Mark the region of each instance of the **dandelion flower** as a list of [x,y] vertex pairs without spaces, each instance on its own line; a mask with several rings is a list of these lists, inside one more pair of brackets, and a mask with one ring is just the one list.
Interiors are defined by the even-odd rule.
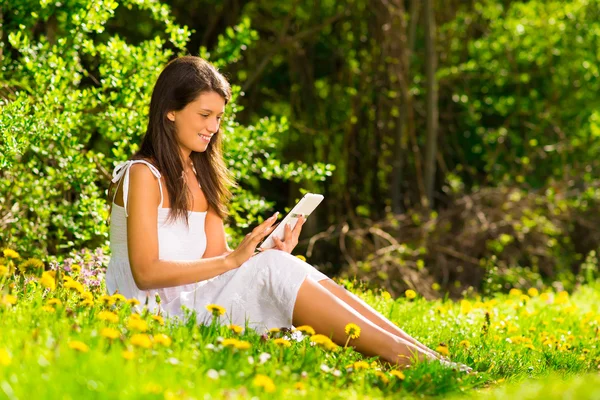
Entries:
[[93,295],[92,293],[88,291],[85,291],[80,294],[82,299],[87,300],[93,301]]
[[42,273],[42,278],[41,276],[40,282],[44,287],[49,289],[53,291],[54,290],[56,289],[56,282],[54,277],[47,271]]
[[47,305],[52,306],[62,306],[62,304],[63,304],[61,300],[56,298],[50,298],[46,303]]
[[275,391],[276,387],[272,380],[268,376],[260,374],[257,374],[254,379],[253,382],[253,386],[258,387],[262,387],[265,391],[270,393]]
[[80,352],[87,352],[89,351],[89,347],[84,343],[80,341],[72,341],[68,343],[68,345],[70,348]]
[[106,321],[113,323],[118,323],[119,319],[118,315],[113,312],[109,311],[100,311],[98,314],[98,319]]
[[71,270],[76,273],[80,272],[81,270],[81,266],[77,264],[75,264],[71,266]]
[[311,326],[307,325],[303,325],[295,328],[296,331],[300,331],[308,335],[315,335],[315,331]]
[[380,380],[386,384],[389,383],[389,379],[385,373],[381,371],[375,371],[375,375],[380,378]]
[[162,316],[156,315],[152,315],[152,319],[158,323],[160,325],[164,325],[164,318]]
[[461,300],[460,307],[460,313],[463,314],[467,314],[472,311],[473,307],[470,301],[468,300]]
[[214,315],[212,316],[217,316],[225,314],[225,308],[215,304],[210,304],[206,306],[206,309]]
[[294,387],[295,390],[301,391],[305,389],[305,384],[302,382],[295,382],[293,387]]
[[92,300],[84,299],[86,300],[82,300],[79,304],[86,307],[92,307],[94,303],[93,302]]
[[471,346],[470,342],[467,340],[463,340],[458,344],[463,347],[468,348]]
[[228,347],[230,346],[234,347],[235,345],[238,341],[238,339],[232,338],[224,338],[221,343],[224,347]]
[[408,289],[405,291],[405,295],[407,298],[412,300],[412,299],[416,298],[417,294],[414,290],[410,289]]
[[242,333],[243,329],[242,327],[234,324],[230,324],[229,326],[228,324],[228,328],[232,330],[234,333],[238,334]]
[[115,301],[112,296],[105,294],[104,294],[100,296],[98,300],[103,304],[107,306],[110,306],[114,305]]
[[56,311],[55,308],[49,305],[45,305],[40,308],[45,311],[50,313],[54,313]]
[[137,347],[150,348],[152,347],[152,342],[150,338],[147,334],[135,334],[131,337],[130,342],[131,344]]
[[449,351],[448,347],[444,344],[440,344],[436,349],[437,352],[445,356],[447,356],[449,355]]
[[369,369],[370,367],[369,363],[361,360],[362,361],[357,361],[352,364],[352,367],[356,370],[365,369]]
[[124,302],[126,302],[127,299],[122,294],[116,293],[111,296],[115,303]]
[[112,340],[116,339],[120,336],[120,332],[117,330],[113,328],[103,328],[100,332],[101,336],[105,337]]
[[122,352],[122,357],[127,360],[129,360],[133,359],[134,355],[134,353],[132,351],[126,350]]
[[134,330],[142,332],[146,332],[148,330],[148,326],[147,322],[141,319],[133,318],[129,318],[127,325],[128,330]]
[[0,305],[6,305],[4,306],[13,305],[17,303],[17,297],[9,294],[4,294],[0,299]]
[[130,298],[132,299],[128,299],[127,302],[129,305],[133,306],[141,304],[140,301],[135,298]]
[[4,249],[3,250],[3,254],[5,258],[17,259],[20,258],[20,254],[15,251],[11,249],[6,248]]
[[235,348],[239,350],[245,350],[250,348],[251,347],[251,343],[247,341],[239,340],[235,343],[234,344]]
[[19,270],[23,273],[36,273],[44,269],[44,262],[36,258],[29,258],[18,266]]
[[0,263],[0,277],[5,276],[9,274],[9,268],[4,265],[1,265]]
[[531,287],[533,288],[529,288],[527,292],[530,297],[536,297],[540,294],[539,293],[538,289]]
[[269,332],[272,334],[277,333],[281,331],[280,328],[275,328],[277,327],[269,329]]
[[8,366],[11,364],[12,360],[12,358],[8,351],[4,349],[0,349],[0,365],[4,366]]
[[76,290],[78,293],[82,294],[86,291],[81,283],[74,280],[71,280],[67,282],[64,285],[65,288],[68,289]]
[[291,347],[291,342],[287,340],[282,338],[277,338],[279,339],[275,339],[274,342],[275,344],[281,347]]
[[350,336],[350,338],[355,339],[360,337],[361,329],[359,326],[353,323],[348,323],[345,327],[345,331],[346,335]]
[[166,347],[168,347],[171,345],[172,341],[170,337],[164,334],[158,334],[154,336],[154,342],[157,343],[158,343]]
[[389,372],[390,374],[390,375],[394,376],[400,380],[404,380],[405,378],[405,374],[401,371],[397,370],[393,370]]
[[518,296],[522,295],[522,291],[521,290],[516,288],[511,288],[509,292],[509,296]]

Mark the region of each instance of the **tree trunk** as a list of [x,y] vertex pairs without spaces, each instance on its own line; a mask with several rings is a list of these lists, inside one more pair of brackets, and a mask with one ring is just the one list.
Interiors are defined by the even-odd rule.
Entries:
[[437,67],[437,57],[435,47],[435,39],[436,31],[433,6],[433,0],[424,0],[425,33],[426,55],[427,115],[427,127],[425,163],[425,181],[427,201],[427,207],[433,207],[433,196],[436,165],[435,158],[437,153],[438,119],[438,92],[436,79],[435,75]]

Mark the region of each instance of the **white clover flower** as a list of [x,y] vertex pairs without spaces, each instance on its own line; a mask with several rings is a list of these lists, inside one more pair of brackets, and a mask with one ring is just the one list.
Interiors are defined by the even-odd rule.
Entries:
[[219,379],[219,373],[215,370],[213,369],[211,369],[207,371],[207,376],[211,379],[215,380]]
[[332,373],[333,375],[337,377],[341,376],[341,371],[337,369],[335,369]]
[[252,365],[253,363],[254,365],[254,358],[251,356],[249,356],[248,359],[248,363]]
[[321,364],[320,367],[321,370],[325,372],[329,372],[331,368],[325,364]]
[[301,331],[294,331],[291,335],[292,338],[298,342],[302,341],[304,338],[305,337]]
[[264,364],[265,362],[271,358],[271,355],[268,353],[264,352],[260,354],[259,357],[260,364]]

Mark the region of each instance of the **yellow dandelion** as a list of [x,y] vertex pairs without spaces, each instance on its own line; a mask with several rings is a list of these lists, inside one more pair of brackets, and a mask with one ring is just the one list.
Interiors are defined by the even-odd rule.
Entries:
[[79,304],[82,306],[88,307],[92,307],[94,304],[92,300],[84,299],[86,300],[82,300]]
[[304,256],[300,255],[296,255],[296,257],[305,262],[306,262],[306,258]]
[[365,369],[369,369],[370,367],[369,363],[361,360],[362,361],[357,361],[352,364],[352,367],[356,370]]
[[472,311],[473,307],[470,301],[468,300],[461,300],[460,307],[460,313],[463,314],[467,314]]
[[278,338],[273,341],[274,343],[275,344],[281,347],[291,347],[291,342],[288,340],[282,338]]
[[135,298],[130,298],[132,299],[128,299],[127,302],[129,305],[134,306],[141,304],[139,300]]
[[164,334],[158,334],[153,337],[155,343],[158,343],[166,347],[168,347],[171,345],[172,341],[170,337]]
[[117,330],[113,328],[102,328],[100,332],[101,336],[105,337],[112,340],[116,339],[120,336],[120,332]]
[[385,373],[381,371],[375,371],[375,375],[383,382],[386,384],[389,383],[389,379]]
[[137,347],[150,348],[152,347],[152,342],[150,338],[147,334],[135,334],[131,337],[130,342],[131,344]]
[[133,313],[129,316],[131,320],[132,319],[141,320],[142,318],[140,314],[133,312],[135,313]]
[[85,291],[81,293],[81,298],[85,300],[89,300],[92,301],[94,300],[93,295],[92,293],[88,291]]
[[12,357],[11,356],[6,349],[0,349],[0,365],[4,366],[8,366],[10,365],[12,361]]
[[126,350],[122,352],[122,357],[127,360],[130,360],[134,358],[134,354],[133,352],[129,350]]
[[212,316],[217,316],[225,314],[225,308],[215,304],[210,304],[206,306],[206,309],[214,315]]
[[54,290],[56,289],[56,282],[54,276],[49,272],[47,271],[42,273],[42,278],[41,276],[40,282],[44,287],[49,289],[53,291]]
[[447,346],[443,344],[440,344],[436,349],[437,352],[445,356],[448,356],[449,354],[449,350]]
[[238,341],[238,339],[232,338],[225,338],[221,343],[224,347],[228,347],[230,346],[234,347],[237,343]]
[[124,302],[126,302],[127,299],[122,294],[116,293],[111,296],[115,303]]
[[302,382],[295,382],[293,386],[295,390],[301,391],[305,390],[305,384]]
[[49,305],[45,305],[41,307],[42,310],[47,312],[50,313],[54,313],[56,311],[55,308]]
[[393,370],[389,372],[390,374],[390,375],[394,376],[398,379],[400,380],[404,380],[405,378],[405,374],[401,371],[397,370]]
[[0,264],[0,277],[9,275],[9,268],[7,266],[3,265]]
[[81,294],[85,293],[85,289],[81,283],[74,280],[70,280],[64,284],[64,287],[67,289],[71,289],[76,291]]
[[20,258],[20,254],[15,251],[11,249],[6,248],[4,249],[3,250],[3,254],[5,258],[16,259]]
[[116,323],[120,320],[119,319],[118,315],[113,312],[109,311],[100,311],[98,314],[98,319],[105,321],[107,321],[112,323]]
[[87,352],[89,351],[89,347],[84,343],[80,341],[72,341],[68,343],[68,345],[70,348],[80,352]]
[[310,337],[310,341],[315,343],[317,344],[321,344],[326,343],[331,341],[332,340],[328,337],[322,334],[315,334]]
[[509,292],[509,296],[518,296],[522,295],[522,291],[521,290],[516,288],[512,288]]
[[348,323],[345,327],[345,332],[350,338],[355,339],[360,337],[361,329],[359,326],[353,323]]
[[13,305],[17,303],[17,297],[13,295],[8,294],[4,294],[0,299],[0,305],[9,306],[9,305]]
[[106,305],[106,306],[110,306],[114,305],[115,301],[112,296],[106,294],[102,294],[98,299],[100,303]]
[[278,328],[270,328],[269,331],[269,333],[273,334],[276,333],[280,332],[280,329]]
[[387,301],[391,299],[391,294],[389,292],[384,290],[381,294],[382,298]]
[[232,330],[234,333],[238,334],[242,333],[243,329],[241,326],[233,324],[229,324],[231,325],[228,325],[228,328]]
[[128,330],[134,330],[142,332],[146,332],[148,330],[148,326],[147,322],[141,319],[135,318],[129,318],[127,325]]
[[462,347],[469,348],[471,345],[469,341],[467,340],[463,340],[458,344]]
[[38,273],[44,269],[44,262],[36,258],[30,258],[25,261],[20,264],[19,263],[18,269],[23,273]]
[[79,273],[81,270],[81,266],[77,264],[75,264],[71,266],[71,268],[72,272]]
[[239,350],[245,350],[250,348],[251,347],[251,343],[247,341],[239,340],[234,343],[235,348]]
[[532,350],[536,350],[534,346],[532,346],[534,345],[530,343],[526,343],[525,345],[524,343],[524,347],[528,348]]
[[47,300],[46,304],[50,306],[62,306],[62,304],[63,304],[61,300],[56,298],[52,298]]
[[308,335],[315,335],[315,331],[311,326],[307,325],[302,325],[300,326],[295,328],[294,330],[300,331]]
[[539,294],[539,292],[537,288],[532,288],[534,287],[530,288],[529,288],[527,292],[530,297],[537,297]]
[[164,318],[162,316],[156,315],[152,315],[152,319],[158,323],[160,325],[164,325]]
[[257,374],[253,380],[253,386],[263,388],[265,392],[270,392],[268,393],[274,392],[276,388],[275,385],[272,380],[268,376],[260,374]]
[[413,290],[412,289],[408,289],[405,291],[405,295],[408,299],[412,299],[411,300],[417,297],[417,293]]

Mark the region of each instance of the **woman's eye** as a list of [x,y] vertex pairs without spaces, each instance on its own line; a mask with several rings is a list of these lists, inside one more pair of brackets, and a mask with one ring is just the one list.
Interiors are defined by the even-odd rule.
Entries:
[[209,115],[200,114],[204,117],[207,118]]

